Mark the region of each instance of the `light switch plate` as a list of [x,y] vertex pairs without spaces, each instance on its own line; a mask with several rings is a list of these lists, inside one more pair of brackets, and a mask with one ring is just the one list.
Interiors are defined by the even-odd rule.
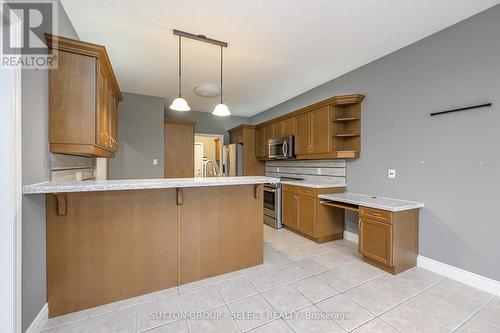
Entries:
[[396,177],[396,170],[394,169],[388,169],[388,178],[391,179],[395,179]]
[[153,159],[153,165],[158,165],[158,159]]

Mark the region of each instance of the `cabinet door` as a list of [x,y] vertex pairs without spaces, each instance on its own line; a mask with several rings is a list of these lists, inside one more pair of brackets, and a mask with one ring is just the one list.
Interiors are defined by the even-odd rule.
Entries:
[[297,212],[296,193],[293,191],[282,191],[282,223],[286,226],[297,230]]
[[299,155],[302,154],[306,154],[310,153],[311,131],[311,113],[306,113],[296,117],[296,126],[295,149],[295,153]]
[[330,151],[331,135],[331,127],[330,106],[325,107],[311,112],[311,121],[312,153],[327,153]]
[[97,119],[97,127],[96,140],[97,144],[104,147],[108,147],[109,141],[106,136],[108,128],[108,106],[107,102],[108,88],[106,77],[99,66],[98,77],[98,96]]
[[273,124],[273,133],[275,138],[284,136],[284,123],[281,121],[280,121]]
[[311,237],[315,237],[316,207],[316,198],[311,197],[298,194],[298,230],[303,233]]
[[294,135],[295,135],[296,131],[296,118],[294,117],[290,118],[289,118],[283,121],[283,136]]
[[362,254],[377,261],[388,265],[392,265],[392,226],[389,224],[363,218],[359,222],[359,240],[360,242],[359,249]]
[[112,96],[111,107],[110,112],[111,114],[110,135],[112,139],[112,145],[113,151],[117,151],[118,147],[117,126],[117,116],[118,118],[117,111],[117,100],[113,94]]
[[273,139],[274,137],[274,124],[270,124],[266,126],[265,127],[265,141],[264,139],[265,155],[263,156],[268,157],[269,155],[269,140]]
[[266,150],[264,142],[265,142],[265,129],[264,127],[260,127],[256,129],[256,156],[259,157],[265,157],[265,152]]

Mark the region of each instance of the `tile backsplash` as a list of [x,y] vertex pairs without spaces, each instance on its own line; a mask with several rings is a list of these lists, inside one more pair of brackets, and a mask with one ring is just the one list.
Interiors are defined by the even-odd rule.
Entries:
[[85,180],[94,179],[95,175],[95,158],[71,155],[59,154],[54,154],[50,153],[50,173],[51,181],[64,181]]
[[301,178],[308,181],[313,181],[332,182],[341,185],[346,185],[346,160],[331,159],[329,160],[284,160],[266,161],[266,175],[273,177],[284,177]]

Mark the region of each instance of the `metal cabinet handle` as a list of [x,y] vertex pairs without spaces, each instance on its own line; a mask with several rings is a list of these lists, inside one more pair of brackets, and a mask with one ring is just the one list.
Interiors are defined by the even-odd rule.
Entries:
[[282,153],[284,157],[287,157],[287,141],[284,141],[282,148]]

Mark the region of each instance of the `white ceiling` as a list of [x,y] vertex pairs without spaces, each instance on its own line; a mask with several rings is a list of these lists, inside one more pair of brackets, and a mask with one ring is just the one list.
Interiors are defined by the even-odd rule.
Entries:
[[[251,116],[438,31],[499,3],[499,0],[215,0],[207,1],[191,0],[61,0],[68,15],[81,39],[106,46],[122,91],[164,97],[168,104],[177,94],[177,37],[172,35],[172,29],[182,30],[229,42],[229,46],[224,52],[224,100],[234,115]],[[191,90],[199,83],[219,83],[219,47],[183,39],[183,94],[193,110],[211,112],[219,99],[198,96]]]

